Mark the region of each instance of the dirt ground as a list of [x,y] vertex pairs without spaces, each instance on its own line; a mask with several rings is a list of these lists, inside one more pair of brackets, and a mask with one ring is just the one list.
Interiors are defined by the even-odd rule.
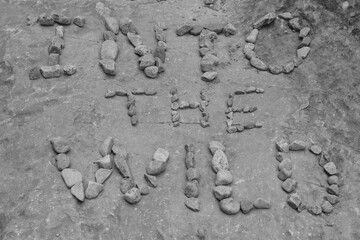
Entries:
[[[197,229],[206,229],[206,239],[259,239],[360,240],[360,234],[360,41],[360,4],[350,1],[350,7],[344,11],[340,0],[284,0],[219,0],[214,9],[205,7],[202,0],[171,0],[158,2],[154,0],[110,0],[102,2],[118,20],[125,16],[131,18],[138,28],[144,43],[149,46],[156,46],[153,27],[158,20],[168,25],[166,71],[155,79],[147,79],[139,68],[131,45],[121,33],[117,37],[120,48],[119,56],[116,62],[117,73],[115,77],[106,76],[99,66],[99,50],[105,25],[94,0],[0,0],[0,58],[9,62],[12,66],[0,65],[0,239],[163,239],[158,236],[159,228],[171,239],[196,239]],[[85,178],[90,175],[89,165],[100,157],[98,150],[100,144],[109,135],[125,146],[130,155],[129,164],[135,178],[141,178],[152,155],[159,146],[171,152],[166,172],[158,178],[159,186],[135,205],[128,205],[119,189],[120,174],[115,170],[105,184],[105,190],[95,199],[79,203],[70,193],[54,164],[54,154],[49,143],[49,137],[62,136],[71,140],[72,168],[79,170]],[[306,211],[298,213],[286,204],[286,194],[281,188],[277,175],[274,142],[281,137],[317,143],[330,155],[340,171],[340,202],[329,215],[314,216]],[[242,51],[252,23],[269,11],[298,13],[310,27],[313,40],[310,54],[303,64],[288,75],[273,75],[267,72],[260,72],[250,66]],[[61,64],[75,64],[78,72],[74,76],[30,81],[27,73],[32,66],[47,64],[47,46],[54,34],[54,27],[43,27],[38,24],[27,26],[26,17],[55,11],[71,16],[82,15],[86,17],[86,25],[82,29],[74,25],[65,27],[65,48],[61,56]],[[234,197],[239,200],[246,198],[252,200],[262,197],[271,201],[272,207],[268,210],[255,210],[248,214],[226,215],[220,211],[218,203],[212,193],[215,175],[210,166],[211,155],[207,147],[210,140],[218,140],[224,142],[234,178]],[[233,23],[239,32],[230,38],[220,35],[216,44],[220,59],[219,76],[214,84],[201,81],[200,60],[197,37],[189,35],[178,37],[175,32],[176,26],[185,22],[204,24],[213,22]],[[287,26],[276,23],[260,31],[256,53],[268,63],[289,61],[294,58],[298,41],[296,33],[289,31]],[[292,153],[295,165],[294,178],[299,181],[299,194],[310,204],[320,204],[325,191],[326,175],[317,162],[317,158],[309,152]],[[235,104],[246,104],[259,107],[254,114],[236,115],[234,122],[261,121],[264,128],[233,134],[226,133],[225,114],[227,96],[235,90],[249,86],[265,88],[265,93],[243,97],[235,97]],[[204,89],[210,98],[210,128],[202,128],[197,124],[190,124],[200,116],[199,110],[185,110],[181,113],[185,123],[176,128],[172,127],[169,89],[177,87],[181,100],[199,100],[199,91]],[[196,163],[201,172],[200,193],[201,210],[196,214],[185,207],[183,190],[185,182],[184,146],[188,142],[196,146]],[[151,87],[158,90],[157,96],[136,96],[140,124],[132,128],[126,109],[126,98],[104,99],[106,89]]]

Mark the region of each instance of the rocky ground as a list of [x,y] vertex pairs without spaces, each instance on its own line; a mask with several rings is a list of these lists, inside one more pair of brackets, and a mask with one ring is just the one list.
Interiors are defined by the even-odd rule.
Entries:
[[[0,108],[0,239],[267,239],[360,239],[360,135],[358,130],[360,125],[359,65],[360,61],[360,5],[354,1],[326,0],[319,1],[271,0],[217,0],[214,5],[205,6],[203,0],[161,1],[150,0],[120,1],[108,0],[103,2],[82,0],[72,1],[2,0],[0,4]],[[339,173],[340,197],[331,213],[318,215],[305,211],[299,213],[287,204],[287,193],[282,190],[282,182],[277,178],[278,170],[275,143],[283,138],[289,141],[302,140],[309,146],[316,142],[336,166]],[[93,162],[100,158],[99,147],[109,135],[125,147],[129,155],[128,164],[135,179],[142,179],[155,151],[160,147],[170,152],[165,171],[157,177],[157,188],[152,188],[136,205],[127,203],[120,189],[121,174],[114,170],[104,184],[104,188],[96,198],[81,203],[72,196],[56,166],[55,155],[49,140],[60,135],[70,142],[71,150],[66,154],[71,160],[71,167],[81,173],[85,183],[91,179]],[[269,12],[292,12],[311,28],[311,52],[301,65],[289,74],[274,75],[268,72],[255,70],[243,54],[245,39],[252,30],[252,24]],[[119,19],[125,16],[133,20],[145,44],[154,49],[157,43],[153,28],[158,21],[166,23],[167,52],[164,72],[153,79],[147,78],[138,67],[138,57],[134,52],[134,48],[123,34],[116,35],[119,50],[116,62],[116,76],[105,75],[98,63],[105,28],[103,16],[108,15]],[[60,65],[74,65],[77,69],[74,75],[47,79],[29,80],[29,70],[36,65],[46,65],[48,61],[48,47],[55,33],[55,26],[44,27],[32,21],[43,13],[49,14],[53,11],[72,17],[83,15],[87,21],[83,28],[75,25],[65,26],[65,46],[60,57]],[[270,201],[271,209],[254,209],[248,214],[225,215],[213,193],[215,178],[208,145],[213,139],[223,143],[233,179],[231,186],[233,198],[238,201],[245,199],[255,202],[258,197]],[[213,82],[201,81],[201,75],[198,37],[190,35],[177,36],[176,29],[182,23],[198,24],[217,23],[233,23],[238,34],[227,37],[220,33],[216,43],[219,63],[216,69],[218,76]],[[306,150],[289,154],[293,164],[293,177],[298,183],[297,192],[309,206],[322,205],[327,185],[327,175],[318,163],[319,157]],[[299,33],[292,32],[288,26],[276,21],[272,25],[262,28],[256,43],[255,54],[267,64],[283,64],[295,58]],[[231,134],[227,133],[226,114],[229,93],[252,86],[264,89],[263,94],[233,95],[234,106],[257,106],[256,112],[245,114],[234,113],[234,124],[249,122],[262,123],[262,127]],[[184,188],[186,183],[185,144],[193,144],[195,148],[195,165],[201,176],[198,187],[199,193],[200,211],[195,213],[185,206]],[[200,101],[201,89],[209,98],[208,112],[210,126],[203,128],[197,122],[202,113],[198,110],[179,110],[183,121],[177,128],[172,124],[170,90],[176,87],[181,101]],[[155,88],[158,94],[150,96],[136,95],[137,126],[132,126],[126,107],[127,101],[124,97],[105,98],[106,90],[131,89],[136,88]]]

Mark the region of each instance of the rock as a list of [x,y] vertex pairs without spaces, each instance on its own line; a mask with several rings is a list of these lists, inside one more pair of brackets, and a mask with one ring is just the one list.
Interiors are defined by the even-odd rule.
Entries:
[[63,68],[63,72],[67,75],[69,76],[75,74],[77,70],[76,66],[72,65],[65,65]]
[[302,42],[298,45],[298,49],[300,49],[304,47],[309,47],[312,41],[310,37],[307,37],[303,38]]
[[296,59],[295,58],[293,62],[294,62],[295,69],[296,68],[298,67],[305,61],[301,58],[297,58]]
[[210,54],[216,56],[217,56],[217,51],[213,49],[205,47],[201,48],[200,47],[199,52],[200,56],[203,57],[208,54]]
[[252,87],[247,87],[249,88],[245,89],[245,91],[247,94],[251,93],[255,93],[256,91],[256,87],[250,86]]
[[217,141],[211,141],[209,144],[209,149],[212,155],[214,155],[217,150],[220,150],[224,152],[225,151],[225,147],[221,142]]
[[148,96],[153,96],[157,94],[157,91],[155,89],[151,88],[147,88],[147,90],[146,88],[144,94]]
[[35,15],[28,15],[26,19],[27,23],[25,23],[29,26],[32,26],[36,24],[38,22],[39,18],[39,16]]
[[262,198],[257,198],[254,203],[254,207],[258,209],[269,209],[271,208],[271,204],[270,201],[266,200]]
[[298,18],[294,18],[290,20],[289,19],[289,24],[290,28],[294,30],[295,31],[300,31],[301,29],[300,23],[300,19]]
[[225,170],[229,170],[229,164],[225,154],[222,150],[217,150],[214,154],[212,160],[211,165],[212,163],[212,168],[215,172],[216,174],[220,169]]
[[112,148],[112,153],[116,155],[124,157],[126,159],[128,158],[128,154],[124,146],[120,144],[115,144],[115,142]]
[[305,27],[301,29],[299,35],[300,39],[301,38],[307,37],[310,31],[310,28],[309,27]]
[[179,107],[180,109],[184,109],[189,108],[189,103],[185,101],[180,101],[179,103]]
[[203,27],[202,25],[194,25],[190,31],[190,34],[196,36],[200,35],[201,31],[202,33]]
[[323,167],[326,173],[330,175],[334,175],[337,174],[337,170],[336,165],[332,162],[328,162],[330,163],[325,164]]
[[217,186],[213,188],[213,193],[216,199],[220,201],[223,199],[228,198],[232,195],[232,188],[228,186]]
[[298,140],[294,140],[289,146],[289,150],[294,151],[300,151],[305,150],[306,146],[306,143],[304,141]]
[[202,48],[206,48],[213,49],[215,41],[218,37],[216,33],[208,30],[209,29],[203,29],[200,35],[199,36],[199,47]]
[[38,19],[39,22],[41,26],[53,26],[54,24],[54,20],[52,16],[48,15],[47,15],[44,13],[40,15]]
[[115,90],[115,94],[118,96],[127,96],[128,94],[129,93],[125,90],[120,88],[120,89]]
[[290,159],[289,158],[285,158],[284,160],[279,163],[278,168],[279,171],[285,168],[285,169],[290,170],[291,170],[293,169],[293,165]]
[[116,36],[113,32],[109,31],[105,31],[104,33],[103,31],[103,40],[106,41],[108,40],[116,42],[117,41]]
[[229,215],[233,215],[239,212],[240,210],[240,203],[233,199],[234,198],[230,198],[232,197],[221,200],[219,204],[220,208],[224,213]]
[[305,59],[308,55],[309,54],[311,49],[309,48],[311,47],[303,47],[297,50],[297,57],[303,59]]
[[73,18],[62,15],[60,15],[56,13],[55,13],[53,14],[52,15],[52,16],[54,20],[54,22],[55,22],[62,25],[71,25],[72,21],[72,19]]
[[338,185],[334,184],[333,184],[328,187],[327,188],[327,192],[330,194],[334,195],[339,196],[339,189]]
[[207,5],[214,4],[215,0],[204,0],[204,4]]
[[102,184],[103,184],[112,173],[112,169],[107,169],[101,168],[99,169],[95,172],[95,174],[96,182]]
[[253,28],[257,29],[261,29],[260,28],[271,23],[275,20],[277,16],[276,14],[271,12],[272,13],[269,13],[264,16],[257,21],[253,24]]
[[215,70],[215,65],[216,67],[219,63],[219,59],[215,56],[211,54],[206,54],[201,60],[200,64],[202,72],[211,72]]
[[193,197],[197,198],[199,196],[198,183],[199,185],[198,181],[194,180],[192,181],[187,181],[185,185],[184,192],[185,196],[187,196],[189,198]]
[[57,65],[60,63],[60,59],[59,54],[52,53],[49,55],[48,62],[48,66],[52,66]]
[[53,137],[55,138],[50,138],[49,140],[52,146],[53,150],[57,153],[66,153],[70,151],[71,150],[70,146],[70,142],[67,140],[61,137]]
[[339,185],[339,181],[338,176],[333,175],[328,177],[327,181],[329,185],[333,185],[334,184]]
[[154,51],[154,55],[153,53],[154,58],[158,57],[164,64],[166,57],[165,49],[160,47],[156,47]]
[[254,67],[259,70],[266,71],[267,71],[268,67],[265,63],[256,57],[252,57],[250,61],[250,64]]
[[145,180],[150,187],[155,188],[156,188],[158,184],[157,185],[156,177],[154,176],[152,176],[145,174],[144,175]]
[[255,43],[257,39],[258,33],[259,35],[259,30],[257,29],[253,29],[248,36],[245,41],[249,43],[251,43],[255,44]]
[[223,185],[228,185],[232,183],[233,181],[233,177],[230,171],[226,170],[223,170],[221,169],[217,172],[215,180],[215,184],[216,186]]
[[323,166],[331,161],[329,154],[327,152],[323,152],[321,155],[321,157],[319,159],[319,165],[323,167]]
[[158,69],[158,73],[164,72],[165,70],[163,63],[160,58],[156,57],[154,58],[155,62],[155,65]]
[[228,24],[224,26],[223,31],[225,36],[228,37],[231,35],[235,35],[237,32],[237,31],[233,24],[229,23]]
[[131,189],[136,186],[135,182],[134,182],[133,178],[122,178],[120,181],[120,191],[124,194]]
[[287,201],[288,205],[294,209],[297,210],[301,203],[301,199],[297,193],[293,193],[288,196]]
[[62,153],[55,156],[55,157],[57,169],[61,171],[65,169],[70,167],[71,163],[71,162],[70,158],[66,155]]
[[318,205],[314,205],[312,206],[308,206],[308,212],[313,215],[320,215],[322,211],[322,208]]
[[179,109],[179,105],[178,102],[173,102],[171,105],[171,109],[174,111],[178,110]]
[[126,17],[120,19],[120,25],[119,23],[120,31],[125,35],[127,35],[129,32],[134,34],[138,34],[138,30],[137,29],[133,23],[132,20]]
[[128,116],[130,117],[135,116],[137,112],[136,113],[136,109],[135,105],[131,105],[128,110]]
[[73,24],[77,25],[79,27],[84,27],[85,25],[85,23],[86,21],[84,16],[76,16],[73,20]]
[[52,66],[41,66],[40,68],[40,72],[44,78],[56,78],[60,77],[61,72],[61,68],[60,65],[56,65]]
[[333,211],[333,207],[331,203],[327,201],[323,201],[325,202],[321,205],[322,212],[327,213],[331,213]]
[[195,154],[192,152],[190,152],[186,154],[185,163],[187,169],[192,168],[196,167],[195,166]]
[[148,186],[145,182],[141,181],[139,181],[141,182],[136,184],[136,185],[139,190],[141,195],[148,195],[150,191],[149,192],[149,188]]
[[71,187],[71,191],[72,195],[80,201],[83,202],[85,198],[84,187],[82,182],[77,182],[76,184]]
[[185,203],[185,206],[189,208],[191,210],[195,212],[199,212],[200,210],[200,204],[198,198],[190,197],[192,198],[187,198],[184,203]]
[[166,169],[166,162],[162,161],[150,161],[146,169],[146,172],[150,175],[157,175],[165,171]]
[[289,146],[288,142],[284,139],[282,139],[276,142],[276,147],[279,152],[283,152],[285,153],[289,152]]
[[100,146],[99,149],[99,151],[100,155],[104,157],[105,156],[111,154],[112,148],[114,144],[114,139],[111,137],[107,137]]
[[148,66],[150,67],[146,67],[144,71],[145,75],[150,78],[156,78],[159,71],[159,68],[155,66]]
[[157,40],[158,41],[166,42],[166,36],[164,30],[160,27],[156,25],[154,27],[155,37]]
[[49,45],[48,49],[48,53],[51,54],[51,53],[60,54],[61,56],[61,51],[65,46],[65,44],[64,39],[58,36],[54,36],[56,37],[53,37]]
[[162,41],[158,41],[157,46],[163,48],[166,52],[167,50],[167,44],[166,43]]
[[176,33],[178,36],[182,36],[190,31],[193,27],[193,26],[187,23],[186,23],[182,25],[181,25],[176,28]]
[[200,175],[199,171],[195,168],[192,167],[192,168],[187,169],[186,174],[187,179],[188,181],[197,180],[199,183],[200,179]]
[[113,60],[115,61],[118,55],[119,49],[118,51],[118,46],[116,42],[111,40],[107,40],[102,43],[100,54],[100,59],[108,59]]
[[312,145],[309,150],[311,151],[309,152],[311,152],[316,155],[317,155],[321,154],[322,150],[320,146],[316,145]]
[[333,205],[334,205],[339,202],[339,197],[334,195],[328,195],[324,197],[325,200],[329,202]]
[[36,66],[32,68],[29,71],[29,79],[32,80],[36,80],[40,78],[41,77],[40,68],[39,66]]
[[139,189],[135,187],[132,188],[125,193],[124,198],[127,202],[131,204],[135,204],[139,202],[141,199],[141,194]]
[[249,130],[255,128],[256,127],[255,123],[251,123],[253,122],[249,123],[245,123],[244,125],[244,129],[246,130]]
[[116,154],[113,159],[114,161],[114,163],[120,174],[123,178],[131,178],[132,176],[130,169],[127,163],[126,158],[124,155],[120,154]]
[[276,74],[276,75],[281,73],[283,72],[283,68],[277,65],[274,65],[270,64],[269,66],[269,70],[272,74]]
[[105,73],[112,76],[115,76],[116,74],[115,61],[108,59],[103,59],[105,60],[101,60],[100,59],[99,64],[102,68],[104,72]]
[[117,35],[119,32],[119,25],[117,20],[113,17],[106,17],[105,20],[105,26],[107,30],[111,31],[115,34]]
[[210,23],[208,24],[207,24],[203,27],[206,29],[210,31],[214,32],[218,34],[222,32],[223,32],[224,24],[220,23]]
[[57,26],[55,29],[55,36],[57,37],[64,38],[64,33],[65,31],[63,26]]
[[189,106],[191,109],[195,109],[199,107],[200,103],[198,102],[189,102]]
[[247,43],[244,45],[243,52],[245,54],[246,58],[250,60],[251,58],[256,57],[256,53],[254,52],[255,48],[255,45],[252,43]]
[[70,188],[76,184],[76,183],[81,182],[82,182],[82,176],[80,172],[74,169],[67,168],[61,171],[61,175],[67,187]]
[[145,90],[141,88],[135,88],[131,90],[131,93],[134,95],[143,95],[145,92]]
[[206,82],[211,82],[217,78],[218,73],[217,72],[213,72],[213,71],[211,72],[206,72],[201,76],[201,80],[205,81]]
[[300,213],[305,210],[307,209],[307,205],[304,203],[300,203],[299,207],[297,209],[298,212]]
[[291,73],[294,69],[295,67],[294,63],[292,62],[291,62],[287,63],[287,64],[283,66],[283,72],[287,74]]
[[297,181],[291,178],[289,178],[285,180],[282,184],[283,185],[281,185],[285,192],[286,191],[287,193],[291,193],[291,192],[295,191],[295,190],[297,186]]
[[139,66],[140,69],[144,69],[148,67],[156,65],[155,64],[155,60],[152,54],[148,54],[141,57],[141,60]]
[[239,125],[241,126],[237,126],[237,132],[243,132],[245,130],[244,127],[245,126]]
[[254,207],[253,203],[250,201],[245,199],[241,201],[240,204],[242,213],[246,214],[250,212]]
[[284,168],[280,170],[278,174],[279,175],[277,175],[280,180],[284,181],[292,176],[292,170],[291,170]]
[[130,32],[128,33],[127,34],[128,39],[133,46],[136,47],[143,44],[142,40],[141,39],[140,35],[138,35]]
[[289,12],[284,12],[286,13],[282,13],[278,15],[278,17],[284,19],[285,20],[289,20],[293,18],[292,14]]

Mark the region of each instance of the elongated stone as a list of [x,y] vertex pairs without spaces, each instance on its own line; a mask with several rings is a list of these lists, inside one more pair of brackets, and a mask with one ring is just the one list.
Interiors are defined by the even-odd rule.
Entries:
[[277,15],[274,13],[269,13],[267,14],[254,23],[253,26],[254,28],[259,29],[262,27],[271,23],[276,19]]
[[117,20],[113,17],[106,17],[105,20],[105,26],[107,30],[111,31],[115,34],[117,35],[119,31],[119,24]]
[[46,78],[56,78],[60,77],[61,73],[61,69],[60,65],[55,65],[53,66],[42,66],[40,67],[40,71],[43,77]]
[[118,46],[116,42],[111,40],[107,40],[102,43],[100,54],[100,59],[109,59],[115,61],[118,55],[119,49],[118,51]]

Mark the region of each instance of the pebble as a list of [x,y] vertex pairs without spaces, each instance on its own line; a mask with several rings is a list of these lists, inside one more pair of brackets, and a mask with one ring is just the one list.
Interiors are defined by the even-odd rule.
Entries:
[[229,198],[232,194],[232,188],[228,186],[217,186],[213,188],[213,193],[216,199],[220,201],[226,198]]
[[334,175],[338,173],[337,170],[336,165],[332,162],[328,162],[330,163],[325,164],[323,167],[326,173],[330,175]]
[[141,95],[145,93],[145,90],[141,88],[134,88],[136,89],[132,89],[131,92],[133,95]]
[[153,161],[158,161],[162,162],[167,163],[167,162],[169,158],[169,152],[166,150],[162,148],[158,148],[154,154],[152,158]]
[[65,46],[65,44],[64,39],[58,36],[54,36],[51,41],[48,48],[48,52],[49,54],[53,53],[60,54],[61,56],[61,51]]
[[61,171],[64,169],[69,168],[71,164],[71,161],[69,157],[65,154],[62,153],[55,156],[55,157],[57,169]]
[[140,56],[150,55],[151,53],[152,52],[150,48],[145,45],[139,45],[137,46],[136,46],[134,50],[135,54],[136,54]]
[[53,137],[55,138],[50,138],[49,140],[52,146],[53,150],[57,153],[66,153],[70,151],[71,150],[70,143],[67,139],[60,137]]
[[129,177],[131,178],[122,178],[120,181],[120,191],[124,194],[132,188],[136,186],[135,182],[134,182],[133,178]]
[[214,155],[217,150],[220,150],[224,152],[225,151],[225,147],[221,142],[217,141],[211,141],[209,144],[209,149],[212,155]]
[[319,159],[319,165],[323,167],[323,166],[331,161],[329,154],[327,152],[323,152],[321,155],[321,157]]
[[179,99],[179,95],[177,94],[175,94],[171,96],[171,100],[172,104],[173,102],[177,102]]
[[166,52],[167,50],[167,44],[166,43],[162,41],[158,41],[157,46],[164,49]]
[[129,32],[134,34],[138,34],[138,30],[137,29],[133,23],[132,20],[126,17],[124,17],[120,19],[119,24],[120,31],[125,35],[127,35]]
[[52,26],[54,25],[54,21],[53,17],[44,13],[40,15],[38,19],[39,22],[41,26]]
[[281,73],[283,72],[283,68],[277,65],[271,65],[273,64],[269,65],[269,70],[272,74],[276,74],[276,75]]
[[215,184],[216,186],[223,185],[228,185],[232,183],[233,181],[233,177],[230,171],[226,170],[223,170],[221,169],[217,172],[215,180]]
[[165,171],[166,169],[166,162],[162,161],[150,161],[148,165],[147,164],[146,172],[150,175],[157,175]]
[[61,72],[61,68],[60,65],[55,65],[53,66],[42,66],[40,67],[40,71],[41,75],[45,78],[56,78],[60,77]]
[[185,163],[187,169],[192,168],[196,167],[195,166],[195,153],[193,152],[189,152],[186,154]]
[[71,192],[74,197],[80,201],[83,202],[85,198],[84,187],[82,182],[77,182],[76,184],[71,187]]
[[198,199],[199,198],[190,197],[192,198],[187,198],[184,203],[186,207],[187,207],[191,210],[195,212],[199,212],[200,210],[200,203]]
[[72,18],[70,17],[66,17],[68,16],[60,15],[55,13],[53,14],[52,15],[52,16],[54,20],[54,22],[55,22],[62,25],[70,25],[72,22]]
[[82,177],[81,173],[78,170],[67,168],[61,171],[61,175],[67,187],[70,188],[76,184],[77,183],[82,181]]
[[75,74],[77,70],[76,66],[72,65],[64,65],[63,70],[65,74],[69,76]]
[[212,49],[214,48],[214,43],[215,41],[218,37],[216,33],[208,30],[207,29],[203,29],[203,30],[199,36],[199,47],[202,48],[204,47]]
[[153,96],[157,94],[157,91],[155,89],[151,88],[147,88],[146,90],[145,88],[145,93],[144,91],[145,95],[149,96]]
[[257,21],[253,24],[253,28],[257,29],[261,29],[260,28],[271,23],[275,20],[277,16],[276,14],[271,12],[272,13],[269,13],[264,16]]
[[216,72],[206,72],[201,76],[201,80],[205,81],[206,82],[211,82],[217,78],[218,73]]
[[112,148],[114,144],[114,139],[111,137],[107,137],[100,146],[99,149],[99,151],[100,155],[104,157],[105,156],[110,154],[112,150]]
[[245,125],[244,123],[244,128],[245,130],[249,130],[255,128],[256,127],[255,123],[246,123]]
[[182,36],[190,31],[193,27],[193,26],[187,23],[186,23],[182,25],[181,25],[176,28],[176,33],[178,36]]
[[180,101],[179,104],[179,108],[182,109],[189,108],[189,103],[185,101]]
[[237,31],[234,25],[230,23],[228,23],[228,24],[224,26],[223,31],[225,36],[228,37],[231,35],[235,35],[237,32]]
[[243,132],[245,130],[244,127],[245,126],[239,125],[241,126],[237,126],[237,132]]
[[268,66],[262,61],[256,57],[252,57],[250,61],[250,64],[257,69],[262,71],[266,71],[268,70]]
[[291,192],[295,191],[295,190],[297,186],[297,181],[291,178],[289,178],[285,180],[282,184],[283,185],[281,185],[285,192],[286,191],[287,193],[291,193]]
[[120,174],[123,178],[131,178],[132,176],[131,172],[126,160],[126,156],[125,156],[122,154],[116,154],[113,158],[114,163]]
[[259,93],[260,94],[265,92],[266,91],[262,88],[256,88],[256,93]]
[[204,0],[204,4],[207,5],[214,4],[215,0]]
[[185,144],[184,148],[186,152],[187,153],[191,152],[191,153],[195,154],[195,148],[194,144],[190,143],[192,144]]
[[64,33],[65,31],[63,26],[57,26],[55,29],[55,36],[57,37],[64,38]]
[[333,207],[331,203],[327,201],[324,201],[324,202],[321,206],[322,211],[325,213],[331,213],[333,211]]
[[174,123],[175,122],[179,122],[180,120],[180,115],[179,114],[175,114],[173,115],[172,116],[172,122]]
[[103,59],[105,60],[101,60],[100,59],[99,64],[102,68],[104,72],[105,73],[109,75],[114,76],[116,75],[115,62],[115,61],[108,59]]
[[212,168],[215,172],[216,173],[220,170],[229,170],[229,164],[227,158],[225,154],[222,150],[216,150],[216,151],[213,156],[212,161]]
[[156,25],[154,27],[155,37],[157,40],[158,41],[166,42],[166,36],[164,30],[160,27]]
[[207,54],[211,54],[215,56],[217,56],[217,52],[216,50],[205,47],[203,47],[199,49],[199,53],[201,57],[203,57]]
[[156,47],[154,51],[154,55],[153,53],[154,58],[158,57],[164,64],[166,56],[165,49],[161,47]]
[[257,29],[253,29],[248,36],[245,41],[249,43],[251,43],[255,44],[256,41],[259,33],[259,30]]
[[202,25],[194,25],[190,31],[190,34],[196,36],[200,35],[201,31],[202,33],[203,27]]
[[299,35],[300,39],[301,38],[307,37],[310,31],[310,28],[309,27],[305,27],[301,29]]
[[312,41],[313,40],[309,37],[305,37],[298,46],[298,49],[305,47],[309,47]]
[[111,31],[115,34],[117,35],[119,32],[119,25],[117,20],[113,17],[106,17],[105,20],[105,26],[107,30]]
[[311,47],[303,47],[297,50],[297,57],[303,59],[305,59],[308,55],[309,54],[311,49],[309,48]]
[[283,152],[285,153],[289,152],[289,146],[288,142],[284,139],[282,139],[276,142],[276,147],[279,152]]
[[95,174],[96,182],[102,184],[103,184],[112,173],[112,169],[107,169],[101,168],[99,169],[95,172]]
[[328,187],[327,188],[327,192],[330,194],[334,195],[339,196],[339,189],[338,185],[334,184],[333,184]]
[[223,32],[224,24],[220,23],[210,23],[208,24],[207,24],[203,27],[206,29],[210,31],[214,32],[218,34],[222,32]]
[[140,182],[136,184],[136,185],[139,190],[141,195],[148,195],[150,193],[148,185],[145,182],[141,181]]
[[224,213],[229,215],[233,215],[239,212],[240,210],[240,203],[233,199],[234,198],[230,198],[232,197],[221,200],[219,204],[220,208]]
[[301,58],[297,58],[296,59],[295,58],[293,62],[294,62],[295,69],[296,68],[298,67],[305,61]]
[[301,151],[306,149],[306,143],[304,141],[300,140],[294,140],[289,146],[289,150],[294,151]]
[[226,129],[229,134],[232,134],[238,132],[238,130],[236,126],[229,126],[231,127],[227,127],[227,129]]
[[298,194],[299,193],[293,193],[288,196],[287,201],[288,205],[294,209],[297,210],[301,203],[301,199]]
[[144,178],[146,182],[148,185],[149,186],[153,188],[156,188],[158,186],[157,182],[157,178],[155,176],[147,175],[149,174],[144,174]]
[[289,19],[289,24],[290,28],[296,31],[300,31],[301,29],[300,23],[300,19],[298,18],[294,18],[290,20]]
[[320,215],[322,211],[322,210],[321,206],[317,205],[312,205],[314,206],[308,206],[308,212],[313,215]]
[[157,57],[154,58],[155,62],[155,65],[158,69],[158,73],[164,72],[165,70],[164,65],[161,59]]
[[320,146],[316,145],[312,145],[309,150],[311,151],[309,152],[311,152],[316,155],[317,155],[321,154],[322,150]]
[[300,203],[299,208],[298,206],[297,210],[299,213],[307,209],[307,205],[304,203]]
[[256,87],[250,86],[252,87],[248,87],[245,91],[247,94],[251,93],[255,93],[256,91]]
[[131,105],[129,109],[128,110],[128,116],[131,117],[136,115],[137,114],[135,105]]
[[277,175],[280,180],[284,181],[292,176],[292,170],[289,170],[285,168],[284,168],[280,170],[278,174],[279,175]]
[[102,43],[100,54],[100,59],[108,59],[113,60],[115,61],[118,55],[119,49],[118,51],[118,46],[116,42],[112,40],[107,40]]
[[139,66],[140,69],[144,69],[148,67],[156,65],[155,64],[155,60],[153,55],[152,54],[149,54],[142,56],[141,59]]
[[29,71],[29,79],[32,80],[36,80],[40,78],[41,77],[40,68],[39,66],[36,66],[32,68]]
[[85,23],[86,21],[84,16],[76,16],[73,20],[73,24],[77,25],[79,27],[84,27],[85,25]]
[[171,105],[171,109],[175,111],[179,109],[179,104],[177,102],[173,102]]
[[327,180],[327,181],[329,185],[333,185],[334,184],[339,185],[339,181],[338,176],[334,175],[330,176],[329,176]]
[[285,158],[284,160],[279,163],[278,168],[279,171],[283,169],[291,170],[293,169],[293,165],[291,160],[289,158]]
[[292,14],[289,12],[284,12],[286,13],[282,13],[278,15],[279,17],[285,20],[289,20],[293,18]]
[[219,63],[219,58],[211,54],[207,54],[202,58],[200,64],[202,73],[203,72],[211,72],[215,70],[215,65],[216,67]]
[[141,39],[140,35],[135,34],[130,32],[128,32],[127,35],[128,39],[133,46],[136,47],[143,44],[142,40]]
[[195,180],[200,181],[200,175],[199,171],[195,168],[191,167],[192,168],[187,169],[186,174],[187,180],[190,181]]
[[258,209],[269,209],[271,208],[271,204],[270,201],[266,200],[262,198],[257,198],[254,203],[254,207]]
[[124,198],[127,202],[131,204],[135,204],[139,202],[141,199],[141,194],[139,189],[135,187],[133,187],[124,194]]
[[262,128],[263,124],[260,122],[256,122],[255,124],[255,128]]
[[245,91],[243,90],[237,90],[233,93],[235,93],[235,95],[241,95],[245,94]]
[[199,196],[198,183],[199,185],[198,181],[194,180],[192,181],[187,181],[185,185],[184,192],[185,196],[187,196],[189,198],[193,197],[197,198]]
[[250,212],[254,207],[253,203],[249,200],[243,199],[245,200],[240,201],[240,204],[242,213],[246,214]]
[[328,195],[324,197],[324,199],[331,203],[333,205],[334,205],[339,202],[339,197],[334,195]]
[[294,69],[295,67],[294,63],[292,62],[291,62],[287,63],[287,64],[283,66],[283,72],[287,74],[291,73]]
[[244,45],[243,52],[245,55],[247,59],[251,60],[252,58],[256,58],[256,53],[254,52],[255,46],[253,43],[247,43]]
[[204,120],[203,118],[201,121],[200,119],[200,123],[201,127],[206,128],[210,126],[210,123],[209,122]]

